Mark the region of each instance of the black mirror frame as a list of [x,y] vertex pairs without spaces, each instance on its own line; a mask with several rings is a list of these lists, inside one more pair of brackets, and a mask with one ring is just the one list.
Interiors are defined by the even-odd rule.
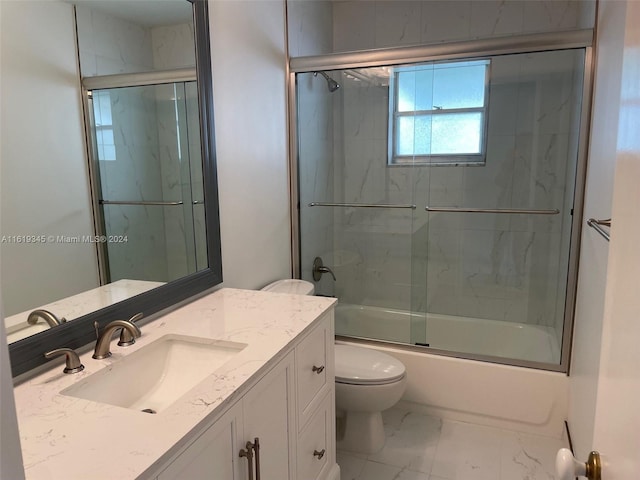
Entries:
[[115,319],[126,319],[141,311],[147,316],[171,306],[221,283],[222,279],[222,269],[216,161],[215,151],[213,103],[213,90],[207,0],[188,0],[193,6],[196,54],[197,81],[200,110],[200,129],[203,165],[205,213],[208,268],[110,306],[83,316],[30,337],[25,338],[9,345],[12,373],[14,377],[20,375],[41,365],[48,361],[44,356],[45,352],[64,347],[76,349],[84,346],[96,340],[94,325],[96,321],[102,326]]

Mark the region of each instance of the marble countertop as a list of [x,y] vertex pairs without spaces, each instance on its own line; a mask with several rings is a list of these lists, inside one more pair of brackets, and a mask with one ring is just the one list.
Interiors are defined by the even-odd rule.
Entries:
[[[117,347],[117,337],[112,343],[113,356],[104,360],[91,359],[92,351],[80,356],[86,370],[78,374],[64,375],[60,364],[14,388],[26,479],[133,479],[146,472],[161,457],[204,420],[210,421],[241,396],[244,383],[259,377],[268,367],[268,363],[335,303],[335,299],[224,288],[186,305],[141,327],[144,335],[131,347]],[[245,349],[169,407],[155,415],[63,395],[59,392],[167,334],[187,335],[249,344]]]
[[65,318],[70,321],[95,311],[127,299],[165,284],[164,282],[158,282],[123,279],[112,283],[99,287],[28,310],[5,318],[5,323],[8,344],[48,329],[47,323],[42,319],[35,325],[28,325],[27,319],[32,310],[44,309],[53,313],[59,318]]

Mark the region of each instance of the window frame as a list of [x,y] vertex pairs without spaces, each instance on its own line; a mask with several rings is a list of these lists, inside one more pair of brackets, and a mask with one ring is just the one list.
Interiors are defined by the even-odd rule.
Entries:
[[[488,127],[489,103],[491,71],[491,57],[481,57],[479,58],[464,58],[452,60],[426,62],[416,65],[396,67],[390,77],[389,115],[388,130],[388,145],[387,166],[393,167],[418,165],[425,166],[484,166],[486,162]],[[414,68],[418,66],[425,66],[441,64],[452,64],[464,62],[473,62],[477,61],[486,61],[484,95],[484,102],[482,107],[457,108],[450,109],[412,110],[400,113],[397,109],[399,102],[399,84],[398,77],[404,68]],[[445,114],[477,113],[482,114],[480,137],[480,152],[476,154],[463,154],[453,153],[449,154],[407,155],[397,155],[397,126],[399,117],[406,117],[429,116]]]

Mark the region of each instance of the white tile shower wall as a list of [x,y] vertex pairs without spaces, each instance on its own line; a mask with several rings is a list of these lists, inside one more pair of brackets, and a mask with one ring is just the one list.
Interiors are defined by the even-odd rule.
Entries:
[[373,1],[349,0],[333,2],[334,52],[456,41],[505,35],[549,32],[581,28],[592,28],[594,23],[595,2],[575,0],[525,0],[490,1],[480,0],[458,1]]
[[153,69],[153,57],[151,47],[151,33],[148,29],[91,8],[90,3],[76,5],[76,11],[78,27],[78,41],[82,76],[90,76],[147,71]]
[[[110,200],[131,201],[162,199],[162,183],[158,144],[157,114],[155,93],[152,87],[145,87],[144,91],[125,89],[110,90],[116,152],[116,160],[100,160],[102,191],[103,198]],[[162,209],[154,206],[105,205],[104,210],[107,233],[111,235],[127,235],[127,242],[109,244],[109,265],[112,281],[126,278],[167,281],[166,244],[164,236],[164,219]]]
[[333,51],[332,25],[333,19],[333,1],[319,0],[287,0],[288,39],[289,55],[292,57],[327,54]]

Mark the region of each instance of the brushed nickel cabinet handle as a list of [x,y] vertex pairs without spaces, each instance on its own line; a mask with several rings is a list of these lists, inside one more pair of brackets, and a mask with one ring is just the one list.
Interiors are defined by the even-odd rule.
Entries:
[[318,367],[314,365],[312,368],[312,371],[318,374],[320,374],[324,371],[325,367],[324,365]]
[[251,442],[247,441],[245,449],[241,449],[239,453],[239,457],[246,457],[248,462],[248,480],[254,480],[253,456],[253,445]]
[[326,452],[326,450],[324,449],[320,450],[322,451],[314,450],[313,455],[319,459],[319,460],[323,458]]

